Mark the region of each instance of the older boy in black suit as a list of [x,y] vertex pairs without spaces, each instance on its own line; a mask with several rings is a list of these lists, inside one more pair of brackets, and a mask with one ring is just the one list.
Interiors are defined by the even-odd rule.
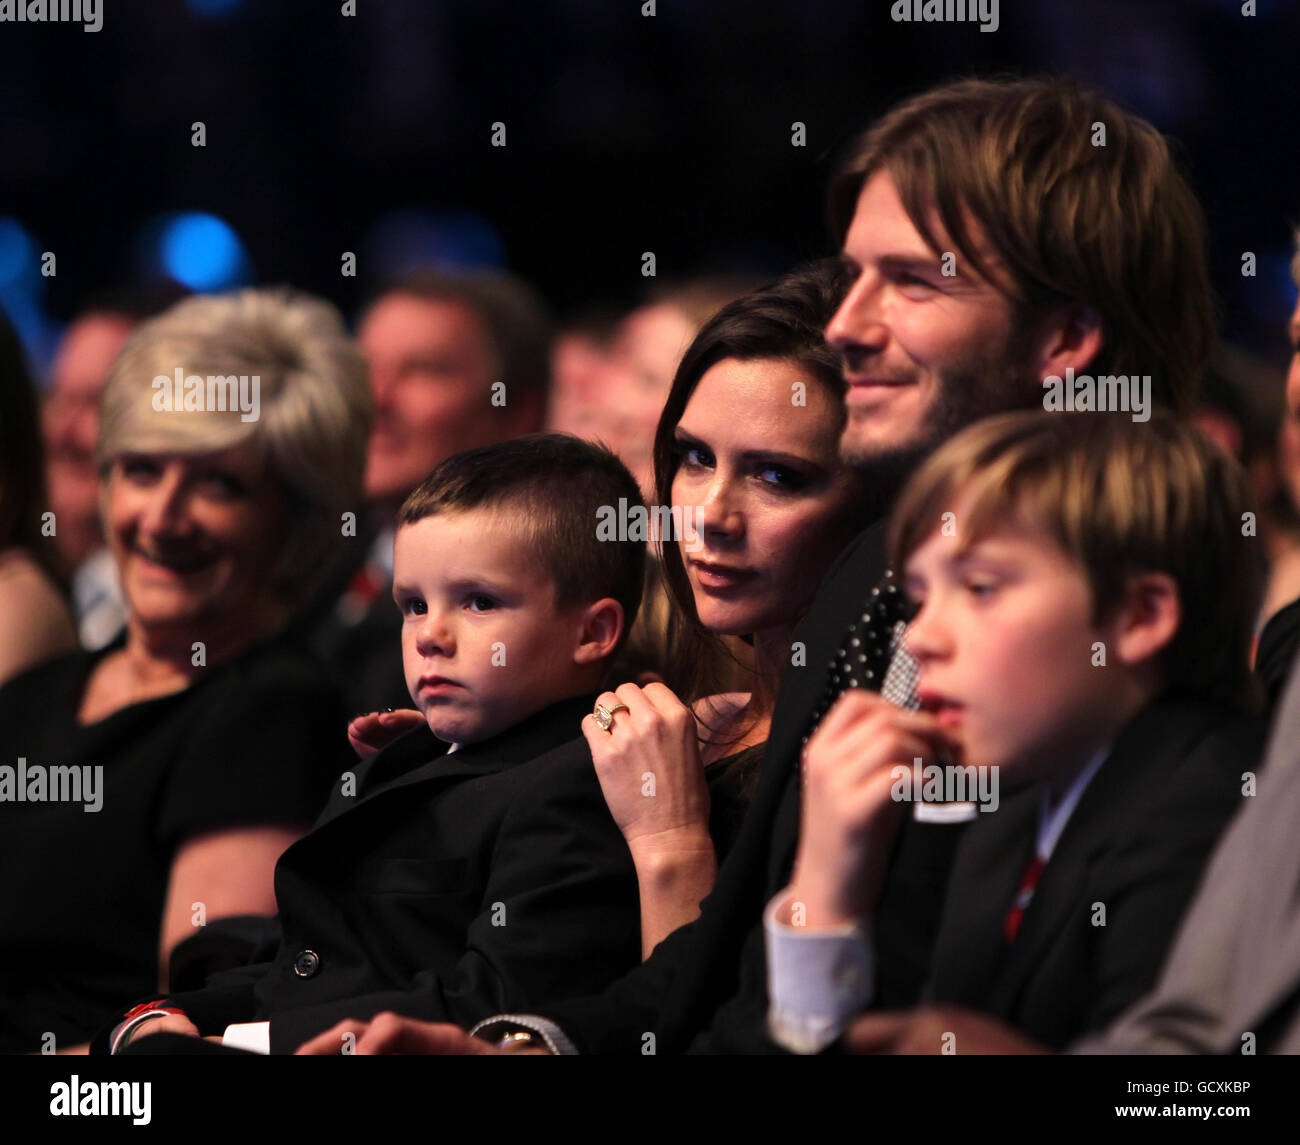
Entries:
[[904,492],[892,526],[892,552],[917,611],[904,640],[919,664],[920,712],[904,712],[860,692],[843,697],[807,745],[800,846],[790,886],[774,900],[767,920],[773,1034],[790,1049],[810,1049],[808,1031],[842,1025],[848,1013],[830,1013],[818,999],[849,1001],[833,982],[811,982],[818,966],[870,965],[870,919],[881,841],[912,791],[917,760],[927,780],[962,777],[967,791],[1007,788],[968,829],[957,854],[930,970],[928,998],[992,1013],[1045,1045],[1059,1047],[1106,1024],[1150,988],[1216,839],[1249,790],[1263,740],[1248,655],[1258,580],[1249,538],[1245,475],[1194,428],[1161,415],[1142,425],[1113,414],[1007,414],[970,427],[939,449]]
[[604,448],[559,435],[535,435],[453,456],[407,499],[398,518],[393,596],[402,614],[402,653],[408,689],[427,721],[345,776],[312,832],[283,854],[275,883],[283,938],[273,961],[216,975],[204,989],[137,1005],[111,1035],[114,1053],[132,1038],[144,1052],[151,1032],[220,1035],[233,1025],[270,1024],[229,1034],[242,1046],[286,1052],[344,1018],[365,1018],[383,1010],[468,1024],[491,1012],[553,1000],[601,986],[639,961],[639,907],[635,873],[626,845],[606,808],[579,725],[592,706],[606,666],[639,608],[645,543],[596,538],[599,509],[639,501],[637,486],[620,462]]

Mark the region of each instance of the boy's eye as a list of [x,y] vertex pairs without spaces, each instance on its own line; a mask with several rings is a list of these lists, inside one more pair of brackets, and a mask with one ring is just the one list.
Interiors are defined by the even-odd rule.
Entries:
[[467,603],[472,611],[480,612],[489,611],[496,607],[496,601],[491,597],[481,594],[475,594],[468,599]]
[[402,606],[403,611],[409,615],[423,615],[427,613],[427,606],[424,600],[416,598],[412,598],[405,601]]

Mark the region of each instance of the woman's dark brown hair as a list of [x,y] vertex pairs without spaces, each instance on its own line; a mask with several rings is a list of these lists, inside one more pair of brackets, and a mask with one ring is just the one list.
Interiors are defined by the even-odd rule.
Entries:
[[[840,357],[824,340],[824,330],[843,297],[849,281],[837,259],[825,259],[807,265],[723,307],[703,326],[681,359],[657,426],[654,448],[656,504],[669,507],[679,459],[675,430],[701,378],[713,366],[725,360],[771,360],[795,364],[831,393],[843,418],[843,386]],[[664,537],[660,544],[665,584],[675,607],[670,623],[668,682],[685,702],[735,688],[744,659],[737,660],[738,649],[702,626],[676,538]],[[858,522],[845,522],[846,533]]]

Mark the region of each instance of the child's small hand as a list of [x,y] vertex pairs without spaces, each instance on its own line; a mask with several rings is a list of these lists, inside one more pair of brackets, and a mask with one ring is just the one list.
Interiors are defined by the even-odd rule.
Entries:
[[364,760],[369,759],[401,735],[425,723],[425,716],[417,710],[400,709],[395,711],[375,712],[358,716],[351,721],[348,727],[349,742],[359,757]]
[[937,755],[957,752],[958,746],[929,714],[902,710],[872,692],[854,689],[843,694],[821,723],[804,750],[800,838],[788,900],[802,903],[804,924],[813,927],[833,926],[862,919],[874,905],[901,807],[891,799],[896,764],[910,767],[916,757],[931,763]]

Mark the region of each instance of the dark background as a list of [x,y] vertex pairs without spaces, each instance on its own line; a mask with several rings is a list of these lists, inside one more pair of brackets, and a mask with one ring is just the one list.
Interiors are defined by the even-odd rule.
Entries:
[[[831,249],[822,196],[835,149],[897,98],[958,74],[1067,72],[1096,85],[1173,136],[1210,221],[1212,267],[1227,334],[1272,357],[1283,350],[1281,328],[1295,297],[1287,271],[1300,195],[1300,2],[1259,0],[1257,16],[1243,17],[1239,0],[1000,0],[998,31],[981,33],[977,24],[895,24],[888,0],[657,0],[654,17],[641,15],[642,0],[359,0],[355,17],[342,15],[343,0],[103,0],[103,30],[89,34],[76,24],[0,24],[0,298],[21,327],[39,369],[60,326],[91,291],[157,271],[158,217],[176,211],[210,212],[234,228],[245,257],[223,284],[289,282],[329,297],[351,314],[372,283],[415,258],[505,264],[535,282],[562,315],[595,301],[634,302],[642,289],[641,252],[656,252],[659,280],[723,268],[773,272]],[[357,252],[357,278],[340,276],[341,252]],[[40,252],[56,253],[57,276],[40,277]],[[1241,254],[1258,255],[1258,277],[1241,277]],[[506,123],[507,147],[491,147],[492,122]],[[205,122],[207,147],[191,146],[191,123]],[[806,124],[807,146],[791,146],[792,122]]]

